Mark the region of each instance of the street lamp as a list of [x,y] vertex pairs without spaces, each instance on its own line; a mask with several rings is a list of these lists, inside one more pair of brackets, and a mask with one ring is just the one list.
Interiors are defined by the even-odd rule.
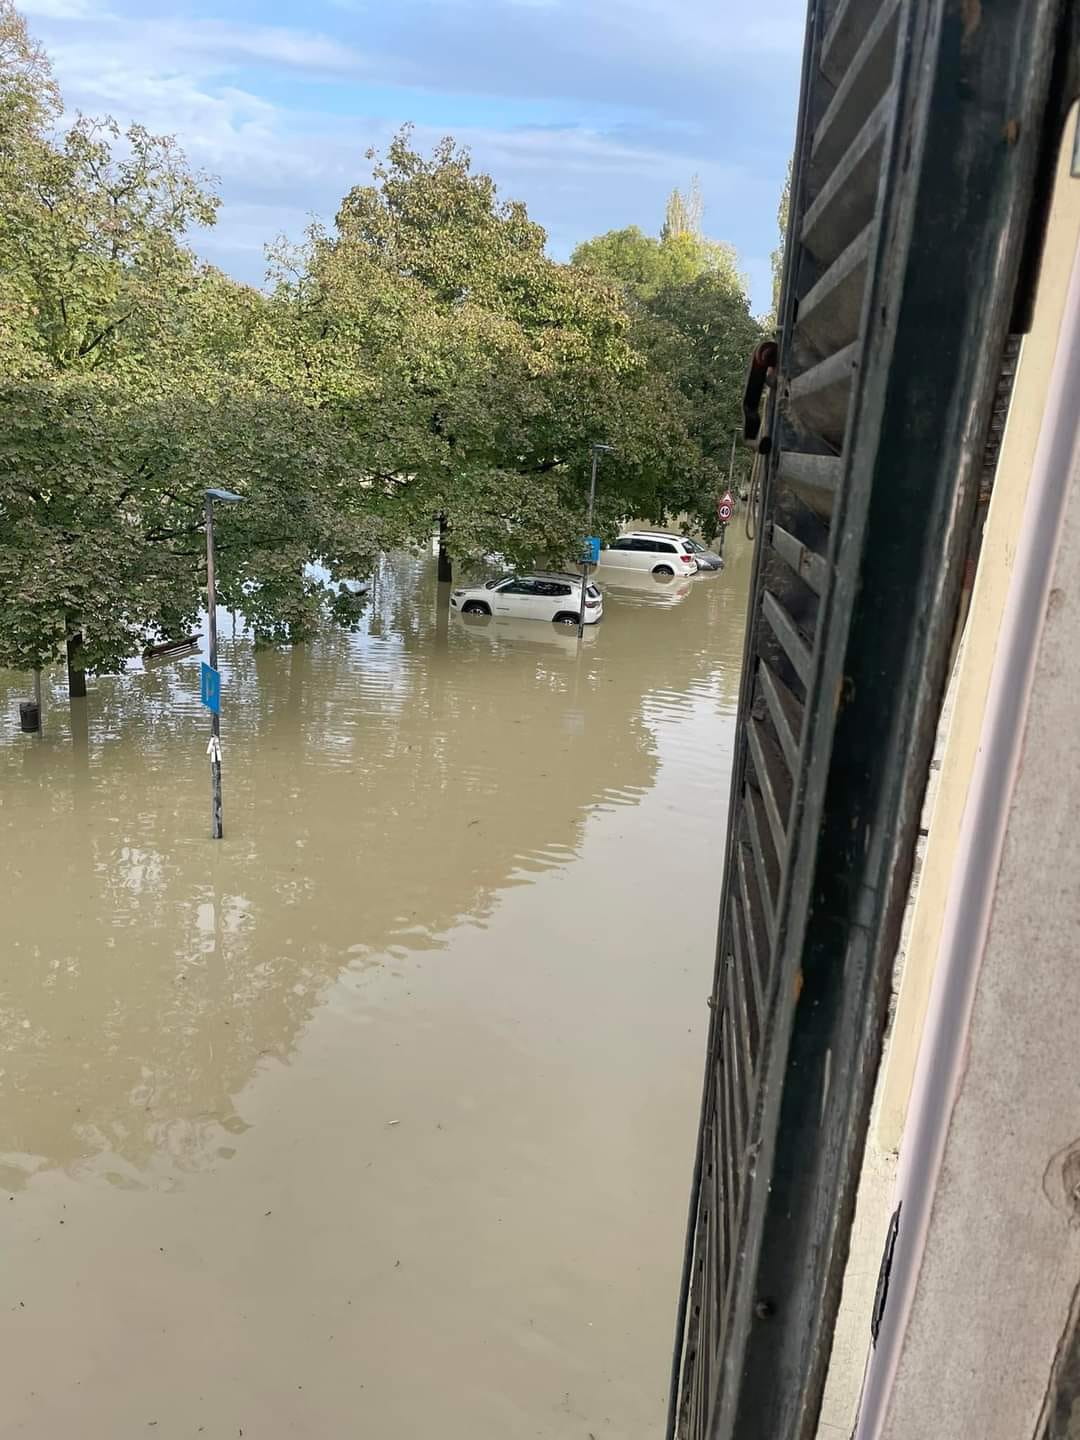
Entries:
[[216,487],[205,490],[206,539],[207,543],[207,596],[209,627],[209,667],[214,677],[213,703],[209,705],[211,712],[211,732],[208,750],[211,764],[212,838],[219,839],[223,837],[222,807],[220,727],[220,685],[218,679],[215,558],[214,547],[214,503],[240,503],[245,497]]
[[[590,488],[588,504],[587,527],[590,538],[593,526],[593,516],[599,459],[601,454],[613,452],[614,446],[594,441],[591,448],[592,455]],[[578,634],[579,641],[583,636],[586,594],[589,570],[589,562],[586,558],[582,563],[583,577],[581,603],[579,611]]]

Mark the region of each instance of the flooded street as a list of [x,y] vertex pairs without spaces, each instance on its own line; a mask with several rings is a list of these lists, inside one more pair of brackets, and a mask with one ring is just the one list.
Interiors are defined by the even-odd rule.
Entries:
[[258,653],[223,620],[224,843],[209,841],[209,786],[198,657],[92,683],[77,733],[55,674],[43,740],[17,733],[27,676],[0,675],[0,862],[6,883],[0,1028],[3,1434],[105,1440],[130,1437],[443,1436],[446,1440],[645,1439],[662,1428],[701,1073],[750,552],[735,523],[725,573],[667,586],[603,573],[605,620],[585,635],[540,623],[439,616],[433,561],[399,557],[382,562],[360,633],[327,630],[307,646]]

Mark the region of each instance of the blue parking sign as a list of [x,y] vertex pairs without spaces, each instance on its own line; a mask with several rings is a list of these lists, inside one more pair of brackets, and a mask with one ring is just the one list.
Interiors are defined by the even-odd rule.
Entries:
[[201,703],[214,714],[220,713],[220,672],[203,661],[201,668]]
[[598,565],[602,543],[600,537],[587,537],[585,541],[585,547],[583,559],[586,564],[593,565]]

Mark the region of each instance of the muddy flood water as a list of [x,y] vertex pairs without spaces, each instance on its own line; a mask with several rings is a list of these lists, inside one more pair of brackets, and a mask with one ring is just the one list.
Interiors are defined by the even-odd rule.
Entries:
[[28,677],[0,674],[0,872],[4,880],[0,986],[0,1434],[78,1440],[250,1437],[641,1440],[661,1434],[700,1084],[750,552],[733,532],[726,572],[662,587],[601,572],[606,618],[584,637],[536,622],[440,619],[432,561],[401,556],[382,562],[361,632],[327,631],[307,646],[259,652],[223,618],[224,842],[209,841],[209,783],[198,657],[92,682],[89,700],[69,711],[59,674],[49,677],[44,738],[17,733]]

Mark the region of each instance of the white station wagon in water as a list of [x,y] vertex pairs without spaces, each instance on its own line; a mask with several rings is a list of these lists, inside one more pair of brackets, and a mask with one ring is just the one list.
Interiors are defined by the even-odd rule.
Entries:
[[[509,616],[577,625],[581,606],[582,579],[569,573],[538,573],[505,577],[477,587],[454,589],[450,601],[451,607],[463,614]],[[586,624],[597,623],[603,616],[602,593],[590,582],[585,593],[584,620]]]

